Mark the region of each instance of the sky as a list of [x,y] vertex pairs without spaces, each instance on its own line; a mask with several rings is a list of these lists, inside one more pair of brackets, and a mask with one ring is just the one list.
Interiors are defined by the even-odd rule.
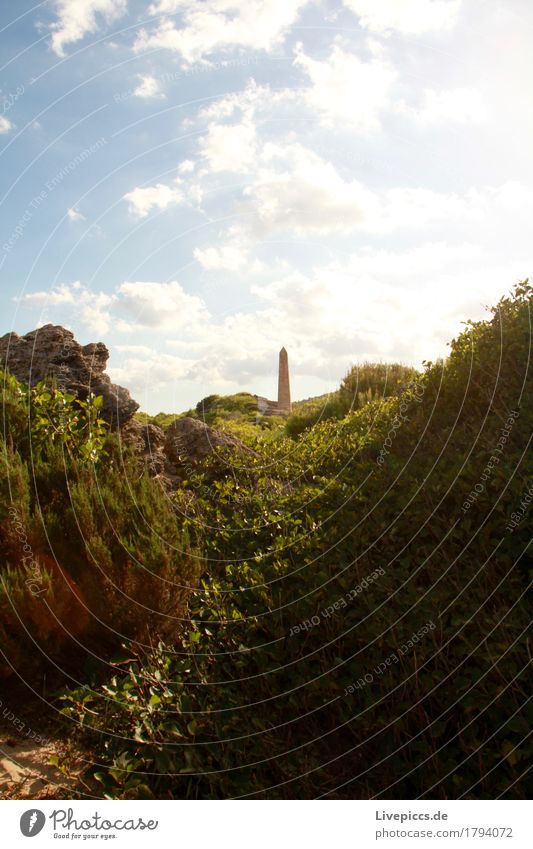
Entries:
[[110,350],[108,371],[148,412],[185,410],[208,394],[246,391],[276,397],[278,349],[288,348],[294,399],[333,391],[350,366],[364,360],[418,365],[444,355],[467,319],[476,319],[531,272],[531,222],[533,218],[533,100],[533,4],[528,0],[154,0],[52,0],[35,4],[22,0],[2,0],[0,7],[0,335],[11,330],[22,334],[50,322],[71,328],[79,342],[104,341]]

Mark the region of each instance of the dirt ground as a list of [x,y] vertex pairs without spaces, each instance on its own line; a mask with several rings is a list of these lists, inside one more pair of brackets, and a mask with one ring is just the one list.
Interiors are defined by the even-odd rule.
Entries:
[[0,723],[0,799],[47,799],[92,796],[90,788],[79,778],[87,764],[81,752],[76,751],[72,744],[44,735],[40,738],[32,739],[26,735],[27,731],[26,726],[21,733],[18,728],[2,719]]
[[89,758],[71,738],[72,728],[51,704],[35,697],[30,690],[13,677],[7,682],[2,682],[0,693],[0,799],[56,799],[92,797],[97,796],[98,791],[88,786],[81,776],[89,765]]

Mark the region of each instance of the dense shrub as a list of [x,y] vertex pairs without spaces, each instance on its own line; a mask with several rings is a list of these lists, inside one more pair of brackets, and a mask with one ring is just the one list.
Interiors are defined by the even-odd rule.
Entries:
[[488,320],[471,324],[453,343],[447,361],[427,364],[424,375],[400,375],[391,397],[373,399],[341,420],[328,420],[304,432],[297,440],[280,440],[242,459],[225,480],[213,480],[208,467],[184,526],[203,539],[208,564],[200,586],[190,600],[190,633],[149,653],[134,651],[103,687],[72,692],[66,696],[66,711],[85,726],[103,767],[98,776],[109,796],[309,798],[325,795],[335,798],[488,798],[525,795],[522,777],[533,752],[528,736],[524,679],[529,661],[525,637],[529,616],[524,601],[530,567],[531,514],[525,510],[519,523],[510,523],[532,482],[525,461],[533,423],[530,335],[531,289],[526,282],[496,306]]
[[417,379],[418,372],[413,368],[394,363],[390,364],[366,362],[352,367],[343,379],[338,390],[332,393],[294,404],[292,413],[287,419],[285,431],[288,436],[297,437],[306,430],[330,419],[341,419],[350,412],[360,409],[368,403],[385,399],[391,396],[396,396],[407,389],[410,384]]
[[293,405],[293,411],[286,421],[285,431],[287,435],[294,438],[309,428],[329,419],[338,419],[343,417],[347,411],[341,402],[339,391],[328,395]]
[[339,391],[339,403],[344,413],[359,409],[370,401],[380,399],[399,394],[406,389],[412,381],[416,380],[418,373],[416,369],[396,363],[366,363],[352,367],[342,381]]
[[3,373],[4,433],[0,444],[2,471],[0,482],[0,632],[4,674],[14,667],[21,671],[40,654],[60,657],[84,644],[95,653],[110,649],[125,639],[142,641],[149,646],[162,637],[170,638],[180,631],[187,596],[198,577],[199,561],[184,532],[180,532],[172,505],[158,484],[140,472],[134,458],[122,455],[116,437],[107,434],[98,416],[99,398],[82,402],[51,387],[39,386],[30,391]]

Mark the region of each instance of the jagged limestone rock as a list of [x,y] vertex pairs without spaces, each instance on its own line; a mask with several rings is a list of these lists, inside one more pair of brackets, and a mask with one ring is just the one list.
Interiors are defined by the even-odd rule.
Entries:
[[121,426],[130,420],[139,407],[127,389],[112,383],[110,378],[105,372],[109,351],[103,343],[93,343],[83,346],[76,341],[72,332],[60,326],[48,324],[23,336],[11,332],[0,338],[0,362],[19,380],[31,386],[52,375],[57,382],[58,387],[74,394],[84,401],[90,393],[103,396],[102,417],[114,428]]
[[185,465],[203,460],[217,448],[224,447],[249,452],[250,450],[241,440],[236,437],[210,427],[200,420],[189,417],[183,417],[174,421],[167,430],[166,434],[164,450],[168,460],[178,468]]
[[161,428],[151,423],[146,424],[132,418],[120,431],[120,436],[124,443],[133,450],[138,457],[143,467],[147,468],[150,474],[154,476],[173,474],[174,470],[169,465],[164,452],[165,434]]

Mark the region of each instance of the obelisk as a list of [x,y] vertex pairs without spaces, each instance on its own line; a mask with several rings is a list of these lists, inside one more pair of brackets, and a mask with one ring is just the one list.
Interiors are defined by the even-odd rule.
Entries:
[[282,347],[279,356],[278,396],[278,411],[281,413],[290,414],[291,410],[291,405],[290,382],[289,374],[288,355],[285,347]]

